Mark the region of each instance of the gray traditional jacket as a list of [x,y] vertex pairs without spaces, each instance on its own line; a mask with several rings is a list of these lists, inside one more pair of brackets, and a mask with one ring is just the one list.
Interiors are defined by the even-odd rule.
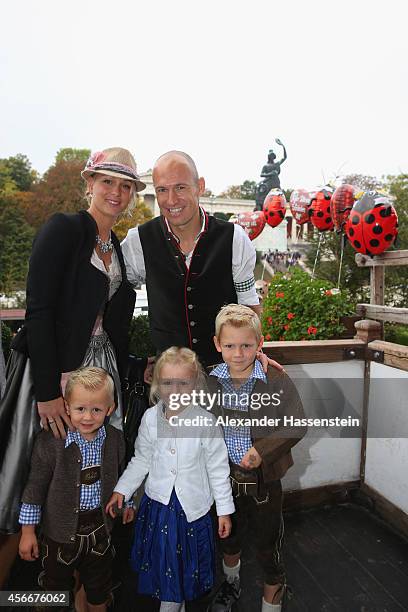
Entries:
[[[31,462],[31,471],[22,498],[23,503],[42,505],[42,517],[41,524],[42,532],[56,542],[67,543],[74,540],[77,529],[80,507],[80,494],[82,457],[78,447],[74,442],[65,449],[65,439],[56,439],[49,431],[41,431],[35,441]],[[101,504],[106,529],[109,534],[113,524],[112,519],[105,512],[105,507],[111,496],[119,477],[125,454],[125,446],[122,432],[107,424],[106,429],[106,437],[102,448],[101,469]]]

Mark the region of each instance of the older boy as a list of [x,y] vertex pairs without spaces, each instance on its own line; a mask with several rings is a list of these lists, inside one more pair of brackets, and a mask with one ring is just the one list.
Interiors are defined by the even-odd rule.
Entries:
[[[105,612],[111,588],[111,571],[113,552],[110,542],[112,520],[104,511],[118,478],[125,451],[122,433],[109,425],[104,425],[105,418],[111,414],[115,408],[113,379],[104,369],[96,367],[84,367],[71,374],[66,385],[65,396],[66,410],[76,431],[67,433],[66,439],[56,439],[49,431],[43,431],[37,436],[33,451],[30,475],[23,495],[19,521],[22,525],[22,535],[19,548],[20,556],[26,560],[33,560],[39,557],[39,548],[35,529],[37,524],[41,524],[41,554],[44,571],[40,577],[42,586],[48,591],[71,591],[74,583],[73,574],[77,569],[86,592],[89,610],[93,612]],[[123,516],[123,523],[133,520],[133,510],[127,507]]]
[[[232,531],[230,536],[220,542],[223,553],[223,567],[226,578],[209,608],[210,612],[224,612],[229,610],[241,593],[239,572],[240,568],[241,547],[248,524],[253,523],[257,556],[264,574],[264,589],[262,605],[262,612],[277,612],[281,610],[281,604],[285,589],[285,571],[281,555],[283,532],[281,479],[293,462],[290,449],[301,439],[305,432],[303,428],[283,428],[284,416],[289,415],[302,418],[303,410],[299,396],[291,380],[285,373],[269,367],[266,376],[256,356],[263,343],[260,320],[254,311],[243,305],[231,304],[222,308],[216,318],[214,343],[224,362],[213,369],[210,376],[210,390],[221,394],[222,400],[219,409],[224,421],[224,434],[229,456],[236,514],[232,516]],[[264,418],[273,420],[273,426],[257,425]],[[240,424],[244,417],[250,423]]]

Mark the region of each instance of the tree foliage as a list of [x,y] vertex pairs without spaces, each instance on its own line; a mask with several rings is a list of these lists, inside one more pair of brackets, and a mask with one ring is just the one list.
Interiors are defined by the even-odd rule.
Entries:
[[58,149],[55,159],[55,164],[58,164],[60,162],[80,162],[84,165],[90,156],[92,150],[88,149],[64,148]]
[[255,181],[246,180],[240,185],[233,185],[229,187],[218,196],[219,197],[229,198],[234,199],[244,199],[255,200],[256,194],[256,185],[257,185]]
[[12,196],[2,195],[0,198],[0,241],[1,245],[0,254],[0,288],[1,292],[8,294],[13,291],[24,288],[28,267],[28,262],[34,234],[34,229],[27,224],[21,210]]
[[143,197],[139,197],[135,208],[133,212],[132,216],[123,216],[115,225],[113,229],[119,240],[123,240],[126,236],[128,231],[133,227],[137,226],[151,219],[153,215],[149,207],[144,203]]
[[31,164],[27,156],[18,153],[16,156],[2,159],[0,159],[0,190],[9,193],[16,191],[29,191],[36,177],[37,173],[32,169]]

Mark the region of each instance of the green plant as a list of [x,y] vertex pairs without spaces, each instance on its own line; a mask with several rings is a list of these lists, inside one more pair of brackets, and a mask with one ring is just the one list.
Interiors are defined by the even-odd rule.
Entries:
[[129,344],[129,352],[138,357],[154,356],[156,352],[151,340],[148,315],[140,315],[132,319],[129,332],[130,343]]
[[262,318],[263,332],[266,340],[298,340],[327,339],[338,336],[344,331],[344,326],[339,323],[340,316],[352,314],[355,309],[349,293],[344,290],[340,292],[333,288],[330,282],[319,279],[313,279],[305,272],[295,267],[291,273],[279,273],[274,275],[270,284],[268,295],[263,302],[263,314]]

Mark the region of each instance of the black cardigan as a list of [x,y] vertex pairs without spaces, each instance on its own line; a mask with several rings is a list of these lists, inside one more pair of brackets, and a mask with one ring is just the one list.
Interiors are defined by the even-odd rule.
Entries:
[[[97,226],[92,216],[84,210],[74,214],[56,213],[41,229],[34,240],[27,281],[27,305],[25,326],[14,340],[12,348],[28,354],[31,360],[36,401],[45,401],[61,396],[60,381],[61,373],[74,370],[82,364],[96,318],[108,297],[109,282],[105,274],[90,262],[95,243]],[[119,288],[105,308],[102,326],[108,334],[116,352],[119,374],[123,375],[128,349],[128,332],[135,301],[135,292],[127,279],[123,257],[116,237],[112,232],[112,238],[120,263],[123,279]]]

